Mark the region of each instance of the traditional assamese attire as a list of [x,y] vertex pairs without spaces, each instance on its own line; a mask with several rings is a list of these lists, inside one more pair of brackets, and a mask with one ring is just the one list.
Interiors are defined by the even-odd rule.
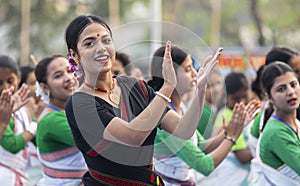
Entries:
[[121,89],[121,98],[120,107],[114,107],[102,99],[85,93],[79,92],[74,93],[68,100],[66,104],[66,114],[77,146],[83,154],[89,170],[83,177],[83,181],[86,186],[95,185],[164,185],[160,177],[154,172],[152,168],[153,146],[156,133],[155,127],[141,146],[137,147],[130,146],[105,140],[103,137],[103,132],[105,128],[113,118],[118,117],[129,122],[144,110],[155,96],[154,90],[142,81],[138,81],[134,78],[118,76],[116,80]]
[[55,111],[49,113],[42,118],[39,122],[37,132],[37,136],[38,156],[42,164],[43,172],[43,178],[39,181],[38,185],[45,186],[57,185],[72,186],[77,186],[82,184],[82,177],[87,170],[86,164],[82,155],[75,145],[66,117],[65,112],[59,110],[52,106]]
[[[259,140],[259,143],[257,149],[259,153],[258,158],[262,161],[258,161],[260,164],[265,178],[268,182],[275,183],[274,181],[279,180],[284,180],[288,181],[290,179],[299,183],[300,184],[300,148],[300,144],[299,135],[283,122],[280,121],[280,119],[270,119],[267,123]],[[296,120],[299,132],[300,130],[300,126],[298,120]],[[283,176],[289,179],[278,179]],[[277,116],[272,116],[275,118]],[[278,175],[281,174],[282,176]]]
[[28,179],[24,172],[29,162],[29,154],[27,145],[22,134],[30,126],[31,120],[29,114],[26,109],[23,107],[16,111],[13,115],[0,141],[0,175],[1,185],[10,186],[15,186],[28,185]]

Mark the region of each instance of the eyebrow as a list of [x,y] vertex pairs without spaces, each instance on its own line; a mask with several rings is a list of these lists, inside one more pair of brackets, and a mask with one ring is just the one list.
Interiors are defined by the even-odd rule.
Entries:
[[[88,37],[83,40],[84,43],[86,40],[94,40],[98,37],[94,36],[91,36],[93,37]],[[110,37],[110,35],[109,34],[105,34],[101,36],[99,37],[101,38]]]
[[51,76],[54,76],[58,74],[62,73],[63,70],[58,70],[54,72]]

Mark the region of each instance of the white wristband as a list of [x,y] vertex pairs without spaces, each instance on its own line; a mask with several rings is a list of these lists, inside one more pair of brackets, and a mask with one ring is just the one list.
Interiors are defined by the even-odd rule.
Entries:
[[36,133],[37,127],[37,123],[33,121],[32,121],[27,129],[28,133],[29,132],[34,136]]
[[155,94],[158,95],[164,99],[169,103],[171,102],[171,99],[166,96],[163,94],[157,91],[156,90]]

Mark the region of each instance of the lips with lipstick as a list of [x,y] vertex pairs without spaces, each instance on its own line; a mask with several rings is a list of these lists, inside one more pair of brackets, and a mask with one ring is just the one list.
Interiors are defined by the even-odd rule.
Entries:
[[297,104],[297,98],[292,98],[287,101],[289,105],[293,105]]

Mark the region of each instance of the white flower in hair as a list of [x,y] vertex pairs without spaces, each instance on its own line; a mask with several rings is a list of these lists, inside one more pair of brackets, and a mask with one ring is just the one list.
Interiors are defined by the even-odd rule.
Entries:
[[36,96],[41,96],[41,99],[47,104],[49,104],[50,100],[49,92],[47,92],[44,90],[42,88],[38,82],[37,80],[36,83],[36,91],[35,89]]

